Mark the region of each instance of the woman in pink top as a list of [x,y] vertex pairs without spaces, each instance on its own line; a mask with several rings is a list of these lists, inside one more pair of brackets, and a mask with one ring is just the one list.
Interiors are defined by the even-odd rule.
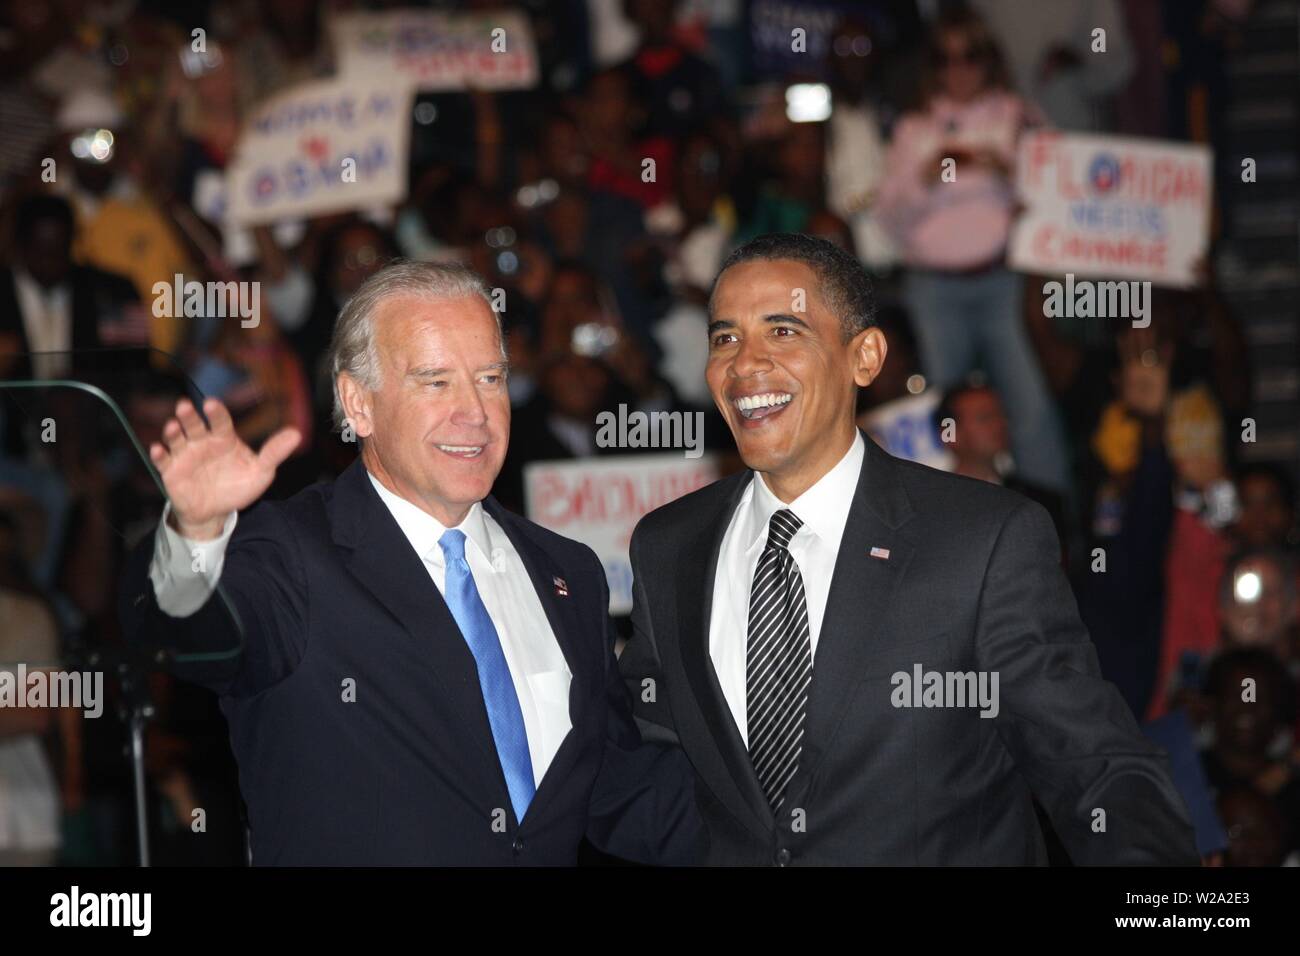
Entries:
[[876,211],[897,242],[905,265],[904,296],[910,309],[926,375],[938,389],[951,388],[977,366],[983,368],[1008,409],[1016,470],[1023,479],[1061,492],[1069,487],[1065,445],[1053,402],[1023,324],[1021,278],[1004,267],[1005,251],[1014,214],[1013,175],[1018,137],[1023,129],[1038,122],[1037,110],[1010,91],[1001,55],[983,23],[967,10],[941,17],[932,36],[922,83],[920,108],[903,116],[894,131]]

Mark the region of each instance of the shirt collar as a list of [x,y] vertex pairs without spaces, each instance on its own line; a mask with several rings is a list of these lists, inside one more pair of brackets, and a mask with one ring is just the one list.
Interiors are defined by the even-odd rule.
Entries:
[[865,453],[864,441],[861,432],[855,432],[853,443],[839,462],[793,502],[785,504],[768,487],[764,478],[755,472],[741,506],[750,508],[750,537],[746,545],[746,553],[751,553],[766,543],[771,516],[780,509],[790,509],[803,522],[798,534],[806,528],[834,551],[838,550],[857,486]]
[[56,303],[66,296],[68,285],[67,279],[48,290],[43,286],[24,268],[20,266],[14,266],[11,271],[17,288],[20,294],[26,294],[39,297],[40,299]]
[[[392,492],[367,471],[367,475],[378,494],[419,556],[424,560],[435,554],[441,559],[442,553],[439,542],[448,527],[416,505]],[[481,502],[475,502],[457,528],[462,531],[482,555],[487,565],[497,571],[492,540]]]

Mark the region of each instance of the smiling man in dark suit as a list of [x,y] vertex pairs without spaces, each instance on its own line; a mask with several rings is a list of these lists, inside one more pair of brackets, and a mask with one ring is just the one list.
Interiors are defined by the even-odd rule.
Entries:
[[854,424],[855,395],[880,373],[888,346],[874,319],[868,279],[852,256],[822,239],[770,234],[742,246],[724,262],[709,307],[707,382],[748,469],[648,514],[633,534],[634,634],[620,660],[644,739],[681,744],[697,773],[697,797],[710,837],[709,861],[718,864],[1042,864],[1046,849],[1032,801],[1039,800],[1075,863],[1153,864],[1198,862],[1186,809],[1170,781],[1165,756],[1144,740],[1119,694],[1099,674],[1095,653],[1059,565],[1056,534],[1044,508],[1009,490],[895,459],[864,439]]
[[173,650],[178,674],[217,690],[227,718],[249,815],[253,863],[300,865],[559,865],[575,863],[584,836],[605,853],[641,862],[682,863],[697,860],[702,835],[689,767],[678,750],[640,742],[614,658],[605,573],[592,551],[502,509],[489,494],[506,452],[510,414],[502,333],[482,280],[462,267],[407,262],[389,266],[362,284],[339,316],[331,348],[336,388],[335,420],[362,441],[360,458],[335,481],[314,486],[283,502],[255,503],[301,438],[290,428],[272,436],[257,454],[237,438],[227,409],[211,398],[203,406],[207,421],[184,399],[150,453],[171,499],[156,534],[128,574],[124,617],[135,642]]

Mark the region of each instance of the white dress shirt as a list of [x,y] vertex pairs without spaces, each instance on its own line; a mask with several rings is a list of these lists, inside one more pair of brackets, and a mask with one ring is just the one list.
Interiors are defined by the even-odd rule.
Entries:
[[[466,537],[465,555],[481,598],[497,632],[514,683],[524,721],[536,786],[541,780],[570,728],[569,699],[571,672],[523,561],[507,534],[477,502],[457,527]],[[159,608],[173,617],[189,616],[204,604],[219,580],[225,552],[238,517],[232,514],[219,537],[210,541],[187,540],[167,524],[171,505],[166,506],[156,539],[150,574]],[[369,474],[373,486],[425,566],[433,584],[445,598],[445,560],[439,542],[447,526],[389,490]],[[203,573],[192,572],[192,567],[205,568]]]
[[72,363],[68,351],[72,348],[72,312],[71,291],[66,284],[46,290],[24,270],[15,268],[13,272],[16,296],[30,353],[56,353],[44,355],[33,355],[31,361],[33,376],[37,379],[52,379],[66,375]]
[[744,491],[722,541],[715,576],[709,635],[710,655],[719,683],[743,741],[747,747],[746,668],[750,593],[757,564],[767,542],[771,515],[780,509],[790,509],[803,523],[790,541],[788,550],[801,572],[807,606],[814,671],[820,629],[839,548],[858,483],[865,452],[862,436],[858,431],[849,450],[835,466],[793,502],[785,505],[768,487],[761,475],[756,474]]

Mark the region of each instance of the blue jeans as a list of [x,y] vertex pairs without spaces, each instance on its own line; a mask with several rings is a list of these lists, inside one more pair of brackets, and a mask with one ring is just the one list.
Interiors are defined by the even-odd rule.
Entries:
[[1066,444],[1060,418],[1027,334],[1022,317],[1022,280],[1019,274],[1003,269],[968,276],[913,269],[904,276],[903,294],[910,311],[924,373],[931,385],[944,390],[962,381],[975,367],[981,367],[1002,401],[1008,418],[1010,438],[1018,475],[1025,480],[1065,494],[1070,486]]

